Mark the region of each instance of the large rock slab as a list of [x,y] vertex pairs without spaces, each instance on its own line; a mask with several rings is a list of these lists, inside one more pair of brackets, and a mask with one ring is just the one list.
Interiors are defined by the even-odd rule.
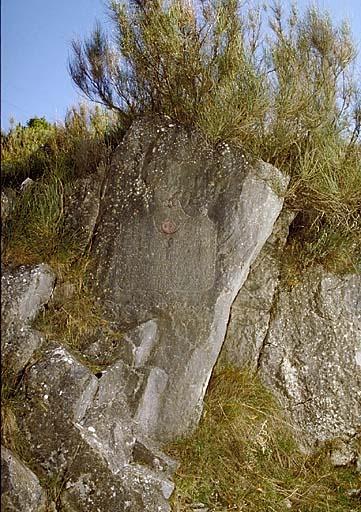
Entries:
[[[29,368],[23,385],[26,395],[20,420],[20,426],[27,441],[29,455],[37,463],[37,473],[45,478],[57,479],[62,491],[59,499],[64,510],[97,512],[103,510],[138,512],[170,512],[168,501],[175,485],[169,480],[171,461],[158,450],[153,453],[150,447],[147,452],[149,463],[141,458],[139,447],[146,451],[147,443],[139,437],[129,411],[121,379],[120,364],[108,369],[98,379],[66,349],[60,345],[49,343],[39,360]],[[158,467],[154,460],[160,461]]]
[[[93,244],[93,287],[109,318],[124,327],[152,321],[157,324],[157,334],[141,344],[136,351],[136,365],[143,373],[142,388],[138,394],[135,418],[146,435],[164,441],[191,431],[199,420],[206,388],[225,335],[231,304],[247,276],[250,267],[270,234],[283,205],[282,195],[289,181],[277,169],[265,163],[252,161],[241,150],[222,145],[215,149],[210,148],[198,133],[162,119],[137,121],[126,136],[115,155],[103,189],[101,207]],[[134,364],[134,347],[130,347],[133,360],[126,363]]]
[[46,508],[46,497],[44,492],[40,485],[39,481],[35,474],[28,468],[9,450],[1,445],[1,509],[5,512],[45,512]]
[[336,276],[319,267],[308,270],[299,284],[292,289],[280,291],[260,359],[259,370],[261,377],[277,394],[290,412],[293,422],[297,427],[306,448],[312,447],[322,442],[334,440],[334,450],[332,458],[336,466],[361,458],[360,438],[361,426],[361,275]]

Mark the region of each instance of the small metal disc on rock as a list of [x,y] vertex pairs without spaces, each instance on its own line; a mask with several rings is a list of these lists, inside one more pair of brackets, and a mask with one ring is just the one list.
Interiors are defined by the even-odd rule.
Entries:
[[166,220],[162,223],[161,228],[163,233],[167,234],[171,234],[175,233],[176,229],[176,227],[174,223],[170,220]]

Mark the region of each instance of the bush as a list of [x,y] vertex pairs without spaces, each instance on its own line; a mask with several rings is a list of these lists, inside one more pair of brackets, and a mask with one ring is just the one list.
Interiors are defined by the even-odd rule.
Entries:
[[1,134],[1,154],[2,158],[1,169],[1,178],[2,186],[16,186],[20,185],[22,181],[28,177],[35,179],[41,176],[46,168],[49,160],[49,143],[54,139],[56,132],[56,126],[48,123],[44,120],[34,118],[29,120],[26,126],[19,124],[15,127],[11,128],[9,132]]
[[[354,71],[356,52],[347,24],[334,26],[328,14],[311,7],[301,17],[294,6],[287,15],[277,3],[265,12],[236,0],[175,0],[167,2],[161,0],[129,2],[129,6],[114,0],[108,6],[113,25],[112,41],[98,24],[91,37],[84,42],[73,41],[73,58],[69,66],[74,83],[90,98],[119,113],[126,125],[138,115],[162,114],[200,129],[211,143],[224,141],[239,145],[291,175],[292,181],[286,204],[300,213],[306,224],[295,235],[295,246],[303,245],[304,262],[325,261],[338,270],[356,268],[355,256],[360,252],[360,222],[361,186],[360,157],[361,97]],[[348,257],[343,253],[347,245]]]

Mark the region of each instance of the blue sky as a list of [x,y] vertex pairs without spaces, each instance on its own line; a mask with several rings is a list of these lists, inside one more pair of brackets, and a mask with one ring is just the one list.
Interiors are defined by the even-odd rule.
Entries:
[[[89,33],[98,19],[109,27],[109,22],[105,15],[104,0],[3,0],[1,4],[1,31],[2,35],[1,56],[1,127],[8,129],[10,117],[14,117],[16,122],[24,123],[30,118],[36,116],[44,116],[50,121],[62,120],[68,107],[77,103],[80,97],[68,74],[67,64],[72,38],[83,37]],[[356,41],[361,49],[361,15],[360,0],[319,0],[314,4],[329,10],[335,22],[348,17]],[[304,0],[300,0],[296,2],[301,8],[310,2]],[[283,0],[284,5],[288,5],[292,2]]]

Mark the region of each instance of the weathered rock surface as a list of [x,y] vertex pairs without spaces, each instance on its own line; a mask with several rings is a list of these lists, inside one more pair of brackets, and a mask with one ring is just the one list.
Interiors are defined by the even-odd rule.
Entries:
[[1,343],[2,357],[15,373],[23,369],[35,351],[41,346],[43,339],[41,335],[30,327],[31,322],[35,319],[43,305],[47,303],[52,293],[55,281],[55,274],[48,265],[41,264],[34,267],[20,267],[14,270],[3,270],[2,275],[2,283],[1,306],[2,322],[1,326],[2,336]]
[[217,365],[222,366],[230,365],[258,371],[263,380],[279,397],[288,411],[299,435],[303,448],[308,449],[325,441],[331,442],[331,459],[334,465],[344,465],[352,461],[361,464],[361,275],[335,276],[320,267],[308,270],[295,287],[289,290],[284,287],[281,278],[283,251],[288,233],[288,227],[293,218],[291,213],[283,211],[275,225],[274,230],[253,266],[247,280],[233,303],[226,338]]
[[97,172],[93,172],[89,176],[80,178],[73,181],[71,189],[66,196],[65,205],[65,224],[67,229],[77,233],[78,238],[85,244],[89,242],[93,233],[99,212],[102,190],[102,186],[105,170],[102,166]]
[[[50,344],[39,359],[29,370],[24,383],[28,399],[24,405],[21,427],[29,444],[29,453],[37,461],[39,474],[49,477],[56,477],[65,489],[61,496],[62,506],[69,511],[120,511],[141,512],[145,510],[157,512],[170,510],[167,501],[175,485],[169,480],[171,460],[157,450],[153,453],[150,447],[147,452],[149,460],[141,459],[139,446],[146,450],[147,443],[138,436],[136,426],[129,412],[120,373],[117,365],[107,370],[99,380],[61,345]],[[133,451],[139,452],[134,456]]]
[[288,180],[272,166],[259,162],[250,163],[240,150],[231,149],[226,145],[215,150],[209,149],[197,133],[162,120],[142,121],[135,123],[116,153],[104,188],[101,209],[93,244],[96,263],[93,270],[93,286],[110,319],[122,326],[151,322],[157,326],[156,334],[149,333],[138,347],[130,346],[129,357],[125,362],[143,376],[137,399],[136,420],[147,436],[164,441],[178,436],[193,429],[198,422],[208,382],[224,338],[231,304],[247,276],[250,267],[270,234],[283,202],[282,195]]
[[[175,462],[161,451],[159,444],[192,430],[198,421],[207,384],[227,331],[227,337],[218,363],[252,367],[279,396],[299,431],[305,448],[332,439],[331,459],[336,466],[354,462],[361,468],[361,280],[360,276],[336,277],[318,268],[309,271],[298,285],[290,290],[280,289],[281,258],[293,214],[281,211],[287,179],[269,164],[248,161],[246,155],[225,145],[212,151],[195,132],[159,119],[136,122],[117,151],[105,182],[100,172],[94,180],[79,180],[66,204],[68,225],[93,249],[92,285],[110,323],[104,331],[97,327],[81,348],[86,356],[105,369],[94,373],[59,341],[44,343],[41,334],[31,329],[31,323],[52,295],[56,276],[47,265],[3,271],[2,318],[2,355],[16,372],[23,371],[21,382],[24,399],[15,419],[27,441],[26,451],[34,463],[35,476],[6,449],[1,453],[5,468],[4,493],[5,510],[41,511],[45,501],[37,476],[58,484],[57,506],[68,512],[168,512]],[[71,283],[61,283],[53,296],[54,305],[64,306],[76,291]],[[237,293],[228,327],[230,308]]]
[[1,449],[1,508],[3,512],[45,512],[46,508],[46,496],[40,485],[39,481],[35,474],[29,469],[13,454],[6,448],[2,446]]
[[2,274],[2,320],[5,328],[14,323],[25,325],[30,323],[37,315],[42,305],[48,301],[52,292],[55,279],[54,271],[47,265],[41,264],[34,267],[20,267],[15,270],[5,270]]
[[334,447],[330,458],[336,466],[361,459],[361,279],[361,275],[336,276],[319,267],[308,270],[295,287],[288,290],[281,281],[283,252],[293,214],[284,210],[276,222],[273,232],[250,271],[248,278],[233,303],[226,337],[218,363],[219,367],[229,365],[258,371],[264,381],[278,395],[290,414],[305,449],[326,441],[332,441]]
[[294,217],[294,213],[283,209],[274,227],[273,231],[252,267],[246,281],[233,302],[225,340],[217,365],[222,366],[229,365],[240,368],[249,368],[252,372],[257,370],[261,350],[269,328],[271,313],[280,280],[282,261],[282,255],[289,231],[289,226]]
[[333,439],[345,444],[344,448],[337,448],[334,455],[335,460],[351,461],[360,456],[360,442],[358,438],[361,432],[361,275],[349,275],[341,277],[330,274],[320,267],[316,267],[307,272],[300,283],[289,291],[280,291],[274,313],[260,358],[259,372],[263,380],[278,394],[289,410],[292,418],[307,443],[311,446],[320,442]]

